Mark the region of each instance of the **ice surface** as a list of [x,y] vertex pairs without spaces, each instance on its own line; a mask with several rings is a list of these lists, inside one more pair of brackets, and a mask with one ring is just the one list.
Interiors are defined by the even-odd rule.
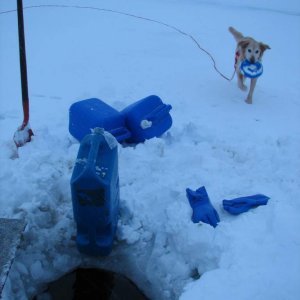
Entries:
[[6,280],[6,279],[12,263],[14,259],[17,248],[20,242],[21,236],[25,227],[25,221],[18,219],[14,219],[0,218],[0,247],[1,251],[0,260],[0,296]]

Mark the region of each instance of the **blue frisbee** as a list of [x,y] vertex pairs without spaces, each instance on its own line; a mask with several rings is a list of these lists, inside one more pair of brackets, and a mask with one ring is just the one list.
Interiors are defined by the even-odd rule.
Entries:
[[240,65],[240,69],[242,74],[247,77],[250,78],[256,78],[260,76],[263,72],[263,65],[259,62],[254,63],[254,64],[249,62],[248,60],[243,60]]

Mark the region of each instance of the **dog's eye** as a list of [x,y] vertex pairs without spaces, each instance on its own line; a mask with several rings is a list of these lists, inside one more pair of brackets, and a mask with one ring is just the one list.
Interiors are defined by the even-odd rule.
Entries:
[[250,49],[248,49],[248,52],[251,53],[253,51]]
[[259,50],[256,50],[255,53],[258,54],[259,52]]

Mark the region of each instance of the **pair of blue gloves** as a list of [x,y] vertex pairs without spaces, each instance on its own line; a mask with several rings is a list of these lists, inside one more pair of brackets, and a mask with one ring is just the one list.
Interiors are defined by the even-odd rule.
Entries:
[[[187,197],[192,208],[193,209],[192,220],[194,223],[203,222],[208,224],[214,227],[216,227],[220,220],[218,213],[212,205],[209,198],[207,193],[205,187],[203,186],[194,191],[188,188],[186,190]],[[269,199],[267,196],[260,194],[250,196],[237,198],[230,200],[223,200],[223,208],[230,213],[236,215],[247,211],[260,205],[266,205]]]

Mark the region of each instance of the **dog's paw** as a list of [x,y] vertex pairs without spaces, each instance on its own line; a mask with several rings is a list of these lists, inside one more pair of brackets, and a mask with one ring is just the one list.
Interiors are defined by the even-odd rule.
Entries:
[[238,87],[243,91],[247,91],[247,86],[244,84],[238,84]]
[[245,102],[248,104],[252,104],[252,99],[248,98],[246,98]]

